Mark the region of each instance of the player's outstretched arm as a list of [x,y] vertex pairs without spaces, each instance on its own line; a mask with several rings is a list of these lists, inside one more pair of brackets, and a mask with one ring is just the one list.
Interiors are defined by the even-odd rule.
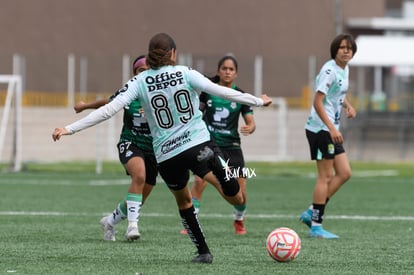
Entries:
[[256,97],[249,93],[241,93],[231,88],[230,88],[216,84],[210,81],[205,83],[204,91],[219,97],[224,98],[228,100],[252,106],[268,106],[272,104],[272,99],[265,94],[261,95],[261,97]]
[[247,92],[245,93],[241,93],[231,88],[219,85],[214,83],[196,70],[189,70],[189,76],[190,83],[198,92],[204,92],[226,99],[230,101],[236,102],[247,105],[260,107],[261,106],[268,106],[272,103],[272,99],[265,94],[260,97],[253,96],[253,95]]
[[87,109],[96,109],[108,103],[109,102],[108,99],[100,99],[95,101],[86,103],[87,102],[81,101],[77,102],[74,107],[75,112],[78,113],[79,113]]
[[52,136],[53,140],[55,141],[59,140],[61,136],[66,135],[70,135],[82,130],[93,126],[106,120],[110,118],[123,108],[125,106],[129,105],[132,100],[128,98],[116,98],[109,103],[95,110],[89,114],[85,117],[78,120],[68,125],[63,128],[57,128],[53,131]]
[[263,106],[267,107],[268,106],[272,104],[272,99],[265,94],[262,94],[261,97],[264,103]]

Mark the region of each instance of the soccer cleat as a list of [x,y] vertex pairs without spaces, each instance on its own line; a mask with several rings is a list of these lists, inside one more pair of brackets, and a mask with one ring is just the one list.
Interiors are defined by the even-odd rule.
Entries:
[[235,220],[234,222],[235,234],[240,235],[245,235],[247,232],[245,228],[244,223],[241,219],[241,221]]
[[312,238],[316,238],[333,239],[337,239],[340,237],[323,229],[321,225],[316,225],[318,226],[311,226],[310,233],[309,231],[309,236]]
[[210,263],[208,264],[212,263],[213,260],[213,256],[209,253],[203,253],[205,254],[200,254],[193,258],[192,261],[192,262],[197,263]]
[[140,233],[138,229],[138,226],[129,226],[127,229],[125,236],[125,237],[127,241],[132,241],[136,240],[140,238]]
[[103,231],[103,239],[106,241],[115,241],[115,234],[116,232],[114,227],[108,223],[107,218],[108,220],[108,216],[105,216],[100,220],[100,224]]
[[188,233],[186,229],[185,228],[181,230],[180,233],[180,234],[184,235],[188,235]]
[[312,210],[310,209],[308,209],[302,213],[299,219],[299,220],[310,228],[311,228],[311,222],[312,214]]

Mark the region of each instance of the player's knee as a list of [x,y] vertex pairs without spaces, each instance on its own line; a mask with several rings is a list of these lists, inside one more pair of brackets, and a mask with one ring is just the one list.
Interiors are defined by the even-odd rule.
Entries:
[[242,206],[246,204],[246,201],[242,193],[241,192],[235,196],[235,201],[234,205],[237,206]]
[[236,179],[232,178],[233,179],[230,179],[224,183],[222,185],[223,194],[230,197],[236,196],[239,193],[240,187]]
[[145,183],[145,176],[144,176],[140,174],[135,174],[137,175],[131,175],[131,179],[133,184],[140,185],[144,185]]
[[332,174],[323,174],[321,175],[322,174],[318,175],[318,182],[322,182],[326,184],[327,184],[332,180],[333,176]]
[[352,175],[352,172],[349,170],[344,172],[341,174],[341,177],[344,183],[350,179]]

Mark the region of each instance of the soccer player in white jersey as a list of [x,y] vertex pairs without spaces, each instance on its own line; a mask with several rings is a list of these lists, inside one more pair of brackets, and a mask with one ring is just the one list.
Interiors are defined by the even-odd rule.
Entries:
[[199,108],[199,92],[204,91],[237,102],[253,106],[267,106],[271,104],[271,99],[264,94],[259,98],[246,93],[242,94],[232,89],[217,85],[198,72],[187,67],[176,65],[176,46],[174,40],[168,35],[160,32],[150,39],[147,63],[150,68],[127,82],[123,88],[119,90],[119,95],[109,103],[92,112],[87,116],[65,127],[55,129],[52,135],[53,140],[58,140],[64,135],[68,135],[97,124],[113,116],[125,106],[129,105],[134,99],[139,99],[144,108],[153,138],[154,151],[159,167],[159,173],[175,197],[183,225],[187,229],[189,237],[196,247],[198,255],[191,260],[197,263],[212,263],[213,257],[206,242],[205,237],[192,203],[191,194],[187,184],[191,171],[202,178],[206,178],[212,171],[220,182],[224,195],[239,201],[239,205],[244,202],[236,179],[226,179],[225,166],[220,151],[211,139]]
[[310,147],[311,159],[316,160],[317,172],[317,178],[313,193],[313,203],[306,211],[301,214],[300,220],[310,228],[310,237],[318,238],[335,239],[340,237],[323,229],[322,224],[326,205],[329,200],[338,190],[351,176],[351,169],[348,158],[343,146],[343,137],[339,129],[342,109],[344,108],[347,118],[355,118],[356,112],[346,97],[349,85],[349,70],[348,63],[357,51],[357,46],[352,36],[348,34],[340,34],[333,39],[330,47],[331,59],[324,64],[317,77],[315,84],[316,88],[313,103],[310,114],[305,126],[307,139]]

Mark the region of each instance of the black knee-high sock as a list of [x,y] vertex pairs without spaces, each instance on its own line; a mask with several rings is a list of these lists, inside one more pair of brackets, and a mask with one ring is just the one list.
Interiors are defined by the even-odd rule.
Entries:
[[317,223],[322,224],[323,221],[323,217],[325,208],[325,204],[315,204],[314,202],[313,206],[312,221],[313,221]]
[[184,227],[187,231],[190,238],[197,248],[199,254],[203,254],[208,253],[210,252],[208,246],[206,242],[205,237],[200,224],[199,223],[193,206],[192,205],[189,209],[179,210],[180,215],[182,219],[182,222]]

